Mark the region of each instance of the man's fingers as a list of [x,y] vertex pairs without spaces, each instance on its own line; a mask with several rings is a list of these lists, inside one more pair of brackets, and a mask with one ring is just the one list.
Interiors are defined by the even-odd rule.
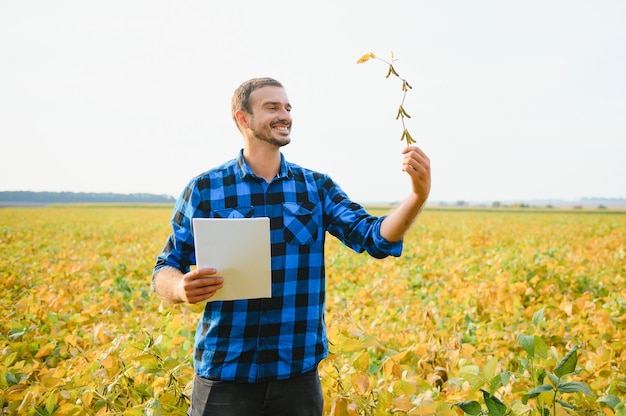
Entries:
[[186,279],[184,286],[187,288],[192,289],[208,287],[219,285],[223,284],[223,278],[219,276],[212,276],[208,277],[204,276],[202,276],[192,279]]
[[430,159],[426,155],[419,147],[415,146],[409,146],[403,149],[404,158],[402,166],[403,170],[409,172],[413,170],[424,173],[429,170],[430,166]]
[[428,158],[424,152],[417,146],[408,146],[404,148],[403,147],[402,153],[406,155],[407,154],[413,153],[419,155],[424,158],[428,159]]
[[426,172],[427,170],[426,162],[422,160],[418,160],[413,158],[409,158],[405,161],[404,165],[405,171],[409,169],[416,171],[422,174]]
[[190,275],[192,275],[197,278],[200,277],[213,275],[217,273],[217,270],[213,268],[207,267],[200,267],[202,268],[198,268],[190,273]]
[[199,268],[188,273],[184,276],[182,284],[185,297],[189,303],[197,303],[208,299],[214,295],[216,291],[223,287],[223,278],[220,276],[216,276],[217,271],[212,268]]
[[423,174],[428,170],[429,164],[427,160],[421,158],[413,157],[406,157],[403,162],[402,167],[403,171],[411,172],[412,171],[417,171]]
[[210,268],[199,268],[187,273],[184,277],[184,285],[187,286],[194,286],[192,287],[211,285],[209,284],[214,284],[214,280],[210,280],[218,276],[213,276],[217,273],[216,269]]
[[187,285],[185,287],[185,293],[189,303],[197,303],[208,299],[214,295],[217,291],[223,287],[223,278],[216,276],[217,277],[212,277],[197,279],[192,281]]

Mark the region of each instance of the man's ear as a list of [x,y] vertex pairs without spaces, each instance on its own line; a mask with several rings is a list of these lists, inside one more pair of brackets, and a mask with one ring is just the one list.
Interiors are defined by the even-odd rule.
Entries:
[[245,129],[249,127],[248,120],[249,114],[246,112],[242,110],[237,110],[235,113],[235,118],[240,128],[241,129]]

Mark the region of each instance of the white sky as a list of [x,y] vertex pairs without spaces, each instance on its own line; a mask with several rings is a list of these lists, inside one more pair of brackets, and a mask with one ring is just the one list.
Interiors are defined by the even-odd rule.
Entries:
[[620,0],[438,1],[404,0],[228,1],[88,1],[0,0],[0,190],[148,193],[178,195],[189,178],[235,156],[243,142],[230,116],[231,93],[242,81],[255,76],[271,76],[283,82],[293,106],[292,144],[282,149],[288,160],[329,174],[358,202],[403,200],[410,187],[401,170],[401,123],[394,118],[402,95],[399,80],[385,77],[387,66],[378,60],[358,65],[355,60],[368,51],[387,59],[394,51],[397,71],[413,85],[404,107],[411,116],[407,128],[432,160],[433,184],[430,201],[495,201],[591,197],[626,198],[626,2]]

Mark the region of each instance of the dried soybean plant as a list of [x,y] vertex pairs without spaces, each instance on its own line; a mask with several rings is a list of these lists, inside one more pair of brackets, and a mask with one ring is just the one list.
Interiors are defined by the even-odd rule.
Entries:
[[386,76],[388,79],[392,74],[402,82],[402,88],[403,94],[401,103],[400,103],[396,117],[396,120],[400,119],[402,124],[403,132],[401,137],[401,141],[406,141],[407,146],[416,143],[416,142],[410,134],[405,124],[405,118],[412,118],[405,110],[404,105],[407,93],[412,87],[407,80],[403,78],[398,74],[393,65],[396,60],[393,52],[391,52],[391,60],[388,61],[377,56],[373,53],[367,53],[357,60],[357,64],[366,62],[372,59],[377,59],[388,65],[388,70]]

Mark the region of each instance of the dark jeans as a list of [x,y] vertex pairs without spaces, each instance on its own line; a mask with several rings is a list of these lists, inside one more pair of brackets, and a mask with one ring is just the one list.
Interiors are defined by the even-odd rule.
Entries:
[[193,385],[191,406],[187,415],[194,416],[266,416],[321,416],[323,409],[323,399],[320,380],[317,369],[289,379],[278,381],[258,383],[241,383],[225,381],[214,381],[195,376]]

